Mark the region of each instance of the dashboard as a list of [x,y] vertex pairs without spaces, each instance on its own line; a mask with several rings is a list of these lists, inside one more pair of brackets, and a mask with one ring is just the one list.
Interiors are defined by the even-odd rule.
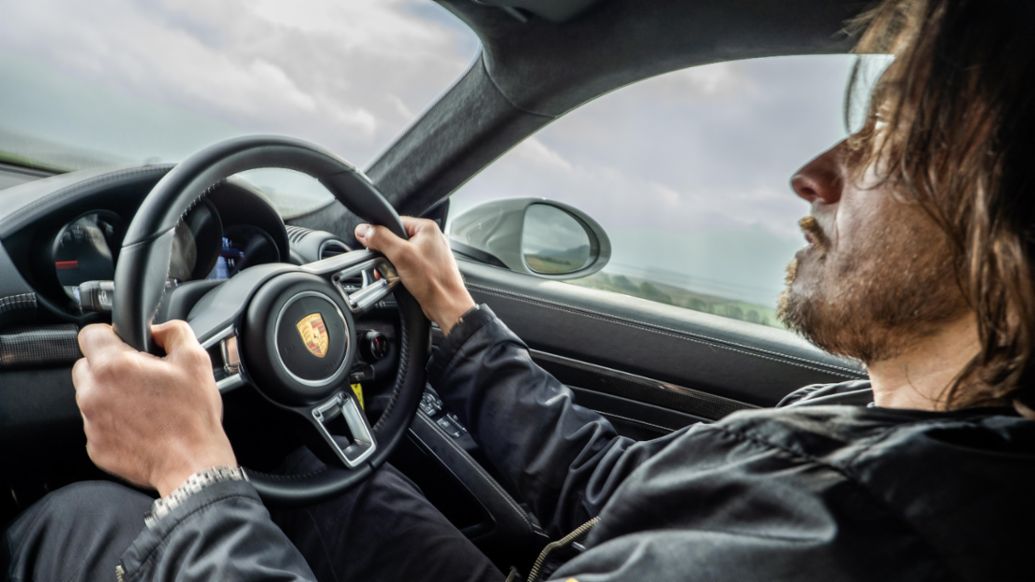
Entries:
[[[142,201],[172,165],[150,165],[130,168],[85,170],[32,181],[4,190],[0,199],[0,379],[8,378],[7,386],[13,390],[22,383],[11,379],[11,374],[52,372],[67,381],[67,367],[80,356],[75,338],[78,329],[90,323],[110,322],[115,271],[125,235]],[[306,264],[351,250],[343,240],[332,232],[286,224],[276,208],[249,183],[232,178],[212,186],[176,223],[165,288],[177,288],[177,293],[167,293],[155,316],[157,321],[185,317],[193,303],[222,282],[253,266],[274,263]],[[397,359],[398,315],[393,298],[388,297],[356,321],[363,381],[375,391],[391,383]],[[5,405],[0,406],[0,442],[3,436]],[[2,404],[5,383],[0,382],[0,400]],[[28,413],[19,422],[35,418]]]
[[[85,284],[111,284],[123,239],[135,212],[150,188],[108,188],[87,196],[66,198],[65,203],[52,209],[33,223],[3,241],[8,250],[21,248],[25,251],[11,254],[41,299],[61,311],[72,314],[83,310],[79,288]],[[191,281],[224,280],[253,265],[280,262],[306,262],[319,257],[301,257],[293,253],[286,226],[276,209],[261,195],[246,183],[230,180],[214,188],[182,217],[176,227],[166,286],[176,286]]]
[[[4,190],[0,199],[0,380],[21,373],[55,373],[56,386],[67,380],[67,368],[80,356],[75,337],[78,330],[89,323],[110,323],[116,266],[126,233],[141,203],[172,165],[151,165],[118,169],[83,170],[32,181]],[[155,315],[156,321],[187,316],[192,305],[220,283],[253,266],[273,263],[306,264],[352,250],[333,232],[286,224],[276,208],[249,183],[231,178],[213,186],[181,217],[175,228],[165,286],[178,292],[166,293]],[[357,377],[375,391],[391,383],[398,356],[398,315],[393,298],[388,296],[355,322],[359,346],[358,364],[364,366]],[[9,403],[3,406],[4,382],[0,382],[0,443],[4,436],[4,414],[14,410]],[[18,422],[34,422],[35,415],[27,412]],[[13,390],[23,382],[13,380],[5,384]]]
[[[91,323],[110,323],[115,271],[126,233],[142,201],[172,166],[167,164],[117,168],[100,168],[50,176],[2,190],[0,198],[0,444],[14,442],[26,435],[38,436],[45,427],[56,426],[81,436],[81,424],[72,399],[68,370],[80,355],[76,338],[79,329]],[[249,183],[231,178],[212,186],[176,223],[166,280],[166,289],[177,288],[175,293],[166,293],[155,315],[157,321],[185,317],[194,303],[211,290],[250,267],[274,263],[306,264],[351,250],[338,234],[301,225],[287,225],[275,207]],[[379,401],[391,385],[398,360],[398,311],[390,295],[355,321],[358,343],[355,378],[374,401]],[[247,398],[253,391],[234,391],[234,398]],[[264,406],[263,401],[250,403],[251,408]],[[332,222],[344,227],[348,220]]]
[[[149,165],[125,168],[101,168],[42,177],[0,191],[0,456],[20,474],[35,475],[23,492],[29,499],[57,480],[93,474],[82,445],[82,426],[69,371],[81,354],[77,342],[78,330],[91,323],[110,323],[115,272],[126,233],[143,200],[172,165]],[[254,266],[273,263],[306,264],[351,250],[338,234],[298,224],[288,226],[274,206],[249,183],[230,179],[211,187],[176,223],[166,280],[167,290],[156,314],[156,321],[185,316],[205,294]],[[399,361],[399,312],[391,295],[354,320],[357,359],[348,379],[361,385],[368,410],[383,410],[389,401]],[[283,422],[282,413],[256,390],[235,390],[225,393],[224,426],[243,443],[235,448],[239,459],[259,468],[298,442],[266,428],[273,422]],[[0,507],[0,520],[10,517],[18,503],[10,496]],[[335,231],[349,223],[336,217],[333,221],[313,221]]]

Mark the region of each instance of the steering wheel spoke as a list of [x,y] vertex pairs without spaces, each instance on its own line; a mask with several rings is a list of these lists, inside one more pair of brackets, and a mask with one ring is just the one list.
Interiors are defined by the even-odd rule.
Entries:
[[236,326],[229,326],[209,338],[201,344],[208,352],[213,361],[213,375],[216,380],[216,384],[220,393],[226,393],[247,384],[242,367]]
[[353,314],[358,315],[369,310],[390,294],[399,282],[399,277],[393,265],[382,255],[361,249],[305,265],[305,270],[328,278],[343,298]]
[[[370,458],[377,450],[376,440],[364,413],[357,402],[356,398],[347,391],[336,393],[331,399],[309,409],[306,415],[335,455],[346,468],[352,469],[360,466]],[[329,428],[332,424],[343,425],[349,433],[346,437],[347,443],[343,444]]]
[[243,272],[233,279],[222,283],[211,290],[196,303],[187,316],[187,320],[200,344],[207,350],[213,363],[213,374],[220,393],[226,393],[249,383],[243,370],[240,345],[240,324],[247,299],[261,283],[282,269],[277,266],[263,266]]

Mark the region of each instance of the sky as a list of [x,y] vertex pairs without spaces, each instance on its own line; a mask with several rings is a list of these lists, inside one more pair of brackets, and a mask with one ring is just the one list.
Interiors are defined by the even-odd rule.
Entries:
[[[449,13],[429,0],[220,0],[37,0],[7,3],[0,24],[0,150],[82,166],[106,161],[174,161],[221,138],[252,133],[280,133],[315,141],[364,168],[469,67],[478,52],[477,38]],[[574,111],[515,148],[454,195],[453,213],[495,198],[537,196],[571,203],[599,221],[610,236],[614,253],[609,270],[651,277],[756,302],[773,303],[782,283],[784,266],[803,241],[795,223],[808,209],[786,186],[794,170],[844,136],[842,108],[845,84],[853,57],[827,56],[721,63],[668,74],[616,91]],[[256,180],[269,186],[283,211],[311,207],[328,196],[310,183],[267,173]]]

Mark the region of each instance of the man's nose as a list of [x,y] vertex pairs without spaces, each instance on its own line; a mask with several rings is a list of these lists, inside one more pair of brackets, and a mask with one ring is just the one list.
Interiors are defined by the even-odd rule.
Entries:
[[832,204],[837,203],[840,199],[843,186],[843,169],[839,159],[844,141],[836,145],[807,163],[792,176],[790,183],[791,187],[797,195],[811,204],[819,203]]

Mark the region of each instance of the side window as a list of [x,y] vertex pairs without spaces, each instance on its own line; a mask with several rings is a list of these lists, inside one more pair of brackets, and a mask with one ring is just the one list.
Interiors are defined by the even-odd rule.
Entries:
[[809,208],[790,191],[789,178],[795,170],[845,136],[843,109],[846,83],[858,57],[849,54],[758,59],[701,66],[653,78],[609,94],[566,115],[511,151],[452,196],[450,217],[462,216],[476,206],[499,199],[540,197],[570,205],[595,219],[611,239],[611,258],[601,271],[568,282],[768,326],[781,327],[775,313],[787,262],[804,243],[797,222]]

